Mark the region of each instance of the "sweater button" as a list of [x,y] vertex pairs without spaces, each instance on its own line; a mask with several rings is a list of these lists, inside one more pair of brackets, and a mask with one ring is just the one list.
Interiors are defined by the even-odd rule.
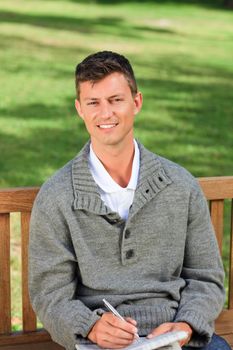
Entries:
[[131,249],[127,251],[126,254],[126,259],[129,259],[133,257],[134,255],[134,251],[135,250]]
[[130,230],[126,229],[125,234],[125,239],[128,239],[129,238],[131,234]]

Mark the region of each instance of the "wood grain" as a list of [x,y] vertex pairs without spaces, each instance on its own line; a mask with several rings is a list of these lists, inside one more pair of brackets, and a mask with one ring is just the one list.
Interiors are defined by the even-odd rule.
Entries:
[[215,200],[222,199],[233,198],[233,176],[226,176],[222,177],[210,177],[200,178],[198,179],[204,193],[207,199],[210,200],[214,199]]
[[222,251],[223,231],[224,210],[224,200],[211,200],[210,207],[210,212],[212,223],[214,227],[220,251],[221,253]]
[[232,309],[233,309],[233,199],[231,202],[231,223],[230,234],[231,232],[230,239],[230,253],[229,270],[229,295],[228,293],[229,299],[229,308]]
[[21,215],[21,249],[22,271],[22,304],[23,326],[23,330],[27,332],[36,330],[36,325],[37,321],[36,316],[33,310],[29,299],[28,282],[28,250],[29,234],[30,212],[22,212]]
[[10,335],[5,335],[0,337],[0,348],[1,350],[1,346],[17,344],[40,342],[43,342],[51,340],[51,338],[47,331],[43,330],[45,329],[41,329],[34,332],[15,332]]
[[0,334],[7,334],[11,332],[11,299],[10,278],[10,214],[0,214]]
[[39,188],[34,187],[32,188],[19,188],[0,190],[0,213],[18,212],[27,211],[31,211],[32,206],[35,198],[39,190]]

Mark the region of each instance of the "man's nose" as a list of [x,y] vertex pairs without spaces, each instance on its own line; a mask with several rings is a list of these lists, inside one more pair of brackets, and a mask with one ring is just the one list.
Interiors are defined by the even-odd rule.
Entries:
[[102,118],[106,118],[106,119],[112,116],[113,114],[113,110],[111,104],[108,102],[103,102],[100,107],[100,115]]

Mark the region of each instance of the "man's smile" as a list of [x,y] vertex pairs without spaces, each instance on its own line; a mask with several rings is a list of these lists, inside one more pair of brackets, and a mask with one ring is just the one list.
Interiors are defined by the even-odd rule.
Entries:
[[109,129],[114,127],[118,125],[119,124],[115,123],[113,124],[101,124],[97,125],[99,128],[104,129]]

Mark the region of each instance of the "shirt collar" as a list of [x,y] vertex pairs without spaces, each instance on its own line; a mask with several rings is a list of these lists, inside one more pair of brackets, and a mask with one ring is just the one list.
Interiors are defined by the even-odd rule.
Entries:
[[89,167],[91,171],[93,177],[96,183],[104,192],[111,193],[121,191],[126,189],[135,190],[137,186],[139,172],[140,164],[140,155],[139,148],[136,141],[134,139],[134,157],[132,167],[132,171],[130,180],[126,188],[123,188],[118,184],[114,181],[101,162],[96,155],[93,150],[92,145],[90,145],[90,150],[88,158]]

